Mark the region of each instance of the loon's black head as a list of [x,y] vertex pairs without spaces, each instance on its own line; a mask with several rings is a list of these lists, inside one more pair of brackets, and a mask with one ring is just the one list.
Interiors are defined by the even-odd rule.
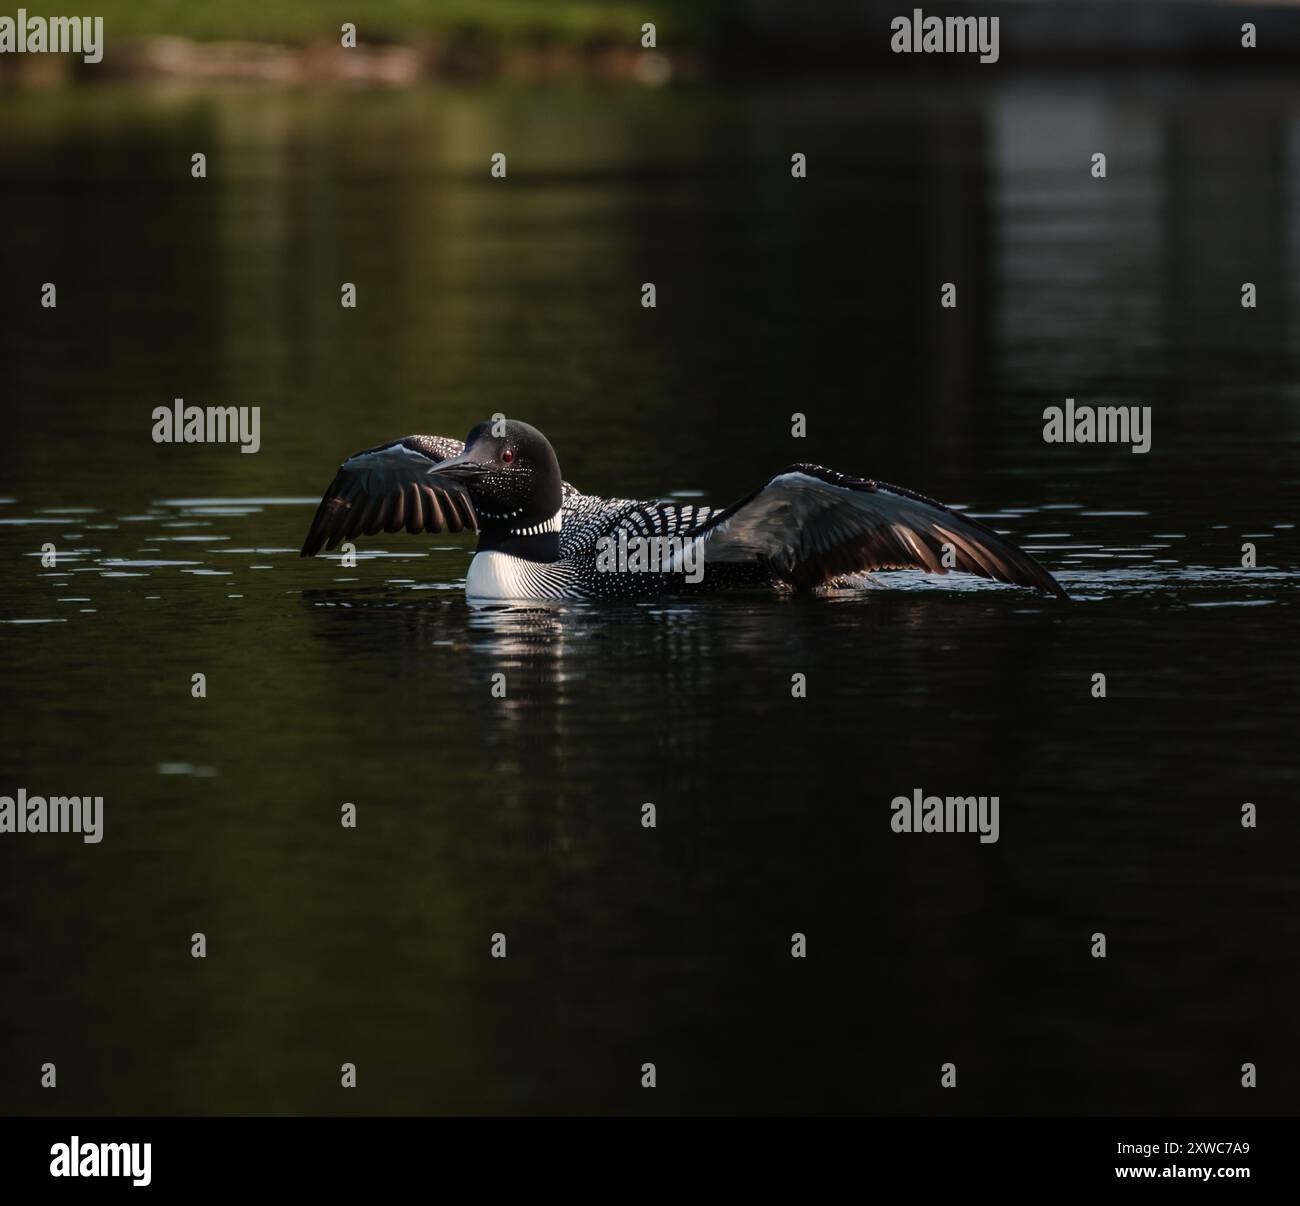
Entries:
[[463,453],[434,467],[432,474],[466,490],[480,523],[479,551],[498,550],[535,560],[552,560],[558,558],[562,485],[559,462],[549,441],[538,429],[519,421],[503,419],[478,423],[467,436]]

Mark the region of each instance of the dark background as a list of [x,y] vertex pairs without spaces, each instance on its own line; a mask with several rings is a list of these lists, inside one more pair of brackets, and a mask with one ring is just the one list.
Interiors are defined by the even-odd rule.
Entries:
[[[1236,5],[1003,5],[999,65],[891,56],[883,7],[720,5],[716,24],[663,5],[662,63],[639,68],[639,8],[556,5],[511,31],[431,3],[381,32],[411,78],[336,80],[325,53],[338,22],[262,29],[234,4],[200,30],[138,24],[98,72],[9,65],[0,125],[0,519],[1,793],[104,795],[106,840],[0,835],[0,1110],[9,1113],[475,1112],[1291,1113],[1299,914],[1293,738],[1300,144],[1299,46],[1281,31],[1258,57],[1240,49]],[[593,494],[730,501],[796,459],[898,482],[971,509],[1033,551],[1076,598],[1068,607],[988,584],[892,575],[891,590],[818,600],[749,595],[639,607],[474,611],[463,602],[466,540],[375,537],[355,569],[296,556],[313,505],[344,454],[413,431],[458,435],[496,410],[533,422],[551,436],[567,479]],[[1043,444],[1041,411],[1065,399],[1154,407],[1154,450]],[[1000,796],[1002,840],[892,834],[889,801],[914,790]],[[262,407],[262,452],[152,443],[152,409],[172,401]],[[195,36],[181,70],[159,69],[156,32]],[[261,52],[277,54],[288,78],[247,79]],[[359,829],[339,829],[342,802],[359,804]],[[958,309],[939,309],[942,282],[959,284]],[[341,282],[358,284],[358,309],[339,308]],[[509,959],[488,957],[493,932],[508,934]],[[358,1064],[358,1089],[338,1087],[342,1062]],[[493,152],[508,153],[508,179],[488,177]],[[39,565],[43,540],[61,550],[56,572]],[[58,283],[58,309],[39,307],[42,282]],[[39,1088],[44,1061],[58,1064],[58,1090]],[[1241,282],[1259,286],[1259,308],[1241,309]]]

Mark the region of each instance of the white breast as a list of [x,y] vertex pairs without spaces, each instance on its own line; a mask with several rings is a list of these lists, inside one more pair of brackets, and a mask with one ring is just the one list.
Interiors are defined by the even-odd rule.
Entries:
[[466,598],[479,601],[498,600],[525,600],[560,599],[566,596],[564,579],[566,575],[556,573],[556,567],[551,564],[531,561],[496,551],[477,552],[470,563],[466,584]]

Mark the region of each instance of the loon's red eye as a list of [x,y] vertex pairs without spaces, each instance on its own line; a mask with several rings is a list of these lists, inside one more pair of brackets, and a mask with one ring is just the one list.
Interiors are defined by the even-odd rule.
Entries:
[[514,459],[514,452],[508,449],[503,452],[501,457],[503,464],[508,464],[512,463]]

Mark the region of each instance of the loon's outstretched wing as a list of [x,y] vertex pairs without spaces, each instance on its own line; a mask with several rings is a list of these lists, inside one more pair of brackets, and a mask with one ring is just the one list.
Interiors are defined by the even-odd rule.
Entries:
[[409,533],[478,530],[477,518],[467,495],[441,481],[435,484],[428,479],[429,471],[441,462],[463,452],[462,441],[437,436],[413,435],[357,453],[346,460],[325,492],[301,550],[301,557],[312,557],[324,547],[332,550],[340,541],[385,531],[392,533],[404,527]]
[[779,472],[755,493],[717,512],[690,535],[701,539],[704,562],[761,562],[779,578],[800,587],[814,587],[844,575],[876,570],[913,568],[946,574],[948,567],[1006,583],[1032,587],[1066,599],[1066,592],[1038,562],[985,526],[917,493],[884,483],[852,477],[815,465],[798,463]]

